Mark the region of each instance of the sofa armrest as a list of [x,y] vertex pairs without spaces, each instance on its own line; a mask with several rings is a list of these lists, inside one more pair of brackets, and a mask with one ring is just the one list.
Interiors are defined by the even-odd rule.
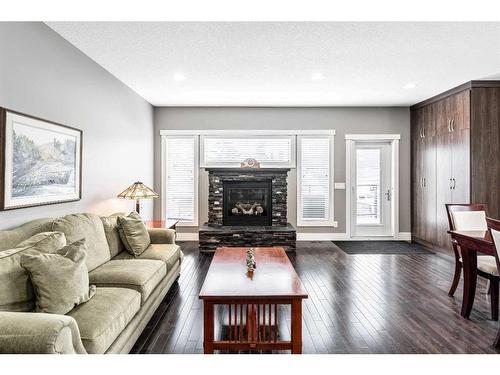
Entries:
[[76,322],[72,317],[63,315],[27,312],[0,312],[0,353],[47,354],[86,354],[86,350],[83,346],[80,336],[79,330]]
[[176,232],[176,231],[172,229],[156,228],[148,228],[149,236],[150,234],[151,243],[156,244],[175,244]]

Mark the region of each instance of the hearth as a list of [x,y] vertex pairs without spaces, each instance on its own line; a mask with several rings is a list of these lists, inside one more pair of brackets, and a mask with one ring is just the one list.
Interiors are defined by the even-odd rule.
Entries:
[[272,226],[272,217],[271,180],[266,181],[223,181],[223,225],[230,226]]

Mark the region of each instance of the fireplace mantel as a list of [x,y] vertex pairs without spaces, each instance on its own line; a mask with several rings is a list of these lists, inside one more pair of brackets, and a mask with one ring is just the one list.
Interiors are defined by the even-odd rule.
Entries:
[[291,168],[253,168],[227,167],[223,167],[219,168],[215,167],[208,167],[210,168],[205,168],[206,171],[211,172],[238,172],[265,173],[280,173],[289,172]]

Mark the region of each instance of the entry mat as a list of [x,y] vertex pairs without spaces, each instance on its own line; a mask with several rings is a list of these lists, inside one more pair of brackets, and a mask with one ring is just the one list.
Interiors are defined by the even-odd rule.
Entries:
[[404,241],[332,241],[338,248],[348,254],[434,254],[422,246]]

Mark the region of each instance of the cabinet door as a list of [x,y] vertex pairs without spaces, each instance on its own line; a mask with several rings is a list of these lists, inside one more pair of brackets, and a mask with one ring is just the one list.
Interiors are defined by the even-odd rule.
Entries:
[[448,109],[449,113],[448,115],[452,121],[451,126],[452,131],[458,131],[470,128],[470,91],[466,90],[449,97],[448,103],[449,105]]
[[451,249],[450,238],[447,232],[449,229],[449,225],[446,212],[445,204],[452,203],[452,182],[451,178],[452,164],[452,137],[450,132],[446,133],[436,135],[436,231],[437,245],[442,248]]
[[422,198],[423,202],[424,222],[421,232],[424,240],[431,243],[435,243],[437,234],[436,219],[436,136],[428,137],[427,135],[423,140],[423,171],[424,185]]
[[456,129],[451,133],[452,147],[452,158],[451,162],[452,170],[452,203],[470,203],[470,129],[458,130]]
[[434,137],[436,134],[436,108],[435,103],[422,107],[422,125],[424,138]]
[[411,175],[412,183],[412,200],[411,204],[412,214],[412,235],[418,238],[421,238],[421,225],[423,212],[422,211],[422,171],[423,167],[422,152],[421,124],[422,120],[421,114],[422,114],[421,110],[417,110],[411,112],[411,149],[412,153],[411,157],[412,171]]
[[445,98],[433,103],[433,117],[435,120],[435,128],[436,134],[445,134],[450,132],[449,123],[450,119],[449,117],[450,103],[449,98]]
[[416,175],[417,179],[415,182],[415,194],[414,198],[415,202],[414,208],[415,220],[415,236],[421,239],[424,239],[425,229],[425,217],[424,194],[424,162],[423,158],[424,152],[423,139],[418,139],[415,143],[417,151],[416,162]]

